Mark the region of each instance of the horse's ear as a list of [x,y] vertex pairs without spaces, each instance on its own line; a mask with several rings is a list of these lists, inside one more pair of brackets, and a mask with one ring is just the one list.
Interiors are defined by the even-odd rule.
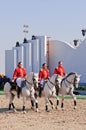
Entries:
[[82,75],[79,75],[80,78]]
[[79,75],[78,73],[78,77],[81,77],[80,73]]
[[25,77],[26,80],[28,76],[28,73]]
[[77,76],[81,77],[81,74],[76,73],[77,75]]

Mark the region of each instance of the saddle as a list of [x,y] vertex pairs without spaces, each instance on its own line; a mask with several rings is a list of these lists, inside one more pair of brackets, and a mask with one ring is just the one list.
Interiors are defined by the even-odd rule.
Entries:
[[11,91],[17,91],[17,86],[16,82],[9,81],[11,82],[9,82],[11,86],[10,92]]
[[39,88],[42,88],[43,91],[45,85],[47,82],[47,80],[45,80],[43,85],[39,83],[38,84]]
[[21,88],[26,87],[26,80],[23,80],[21,83]]

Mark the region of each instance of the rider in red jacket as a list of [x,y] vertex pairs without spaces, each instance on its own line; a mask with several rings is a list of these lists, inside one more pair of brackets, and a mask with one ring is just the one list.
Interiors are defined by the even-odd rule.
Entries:
[[23,66],[22,62],[20,62],[19,61],[18,66],[19,67],[15,68],[13,75],[12,81],[15,81],[17,83],[18,89],[17,94],[19,99],[21,91],[21,83],[22,79],[26,76],[26,70]]
[[[44,67],[40,69],[39,76],[39,78],[40,82],[43,78],[45,81],[50,75],[50,74],[49,70]],[[46,65],[45,64],[45,66],[46,66]]]
[[42,92],[45,81],[47,80],[50,75],[50,73],[47,67],[47,64],[45,62],[42,66],[42,67],[39,72],[39,76],[40,88],[39,95],[41,98],[41,92]]
[[21,67],[20,63],[17,68],[14,70],[13,78],[14,82],[17,78],[22,78],[26,76],[26,69]]
[[66,74],[66,73],[61,61],[60,62],[59,60],[58,65],[54,70],[54,74],[57,74],[61,76],[65,76]]
[[[64,77],[66,74],[65,70],[62,64],[62,61],[60,61],[59,60],[58,65],[54,70],[54,74],[57,74]],[[56,95],[58,95],[58,93],[60,86],[60,82],[59,79],[56,87],[55,85],[56,89]]]

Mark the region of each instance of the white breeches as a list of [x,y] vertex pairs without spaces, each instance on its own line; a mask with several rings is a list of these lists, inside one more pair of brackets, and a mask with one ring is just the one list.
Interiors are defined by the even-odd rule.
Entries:
[[42,86],[40,87],[43,87],[44,83],[44,79],[43,78],[40,82],[40,83]]
[[17,86],[21,87],[21,81],[23,81],[23,78],[17,78],[16,80]]

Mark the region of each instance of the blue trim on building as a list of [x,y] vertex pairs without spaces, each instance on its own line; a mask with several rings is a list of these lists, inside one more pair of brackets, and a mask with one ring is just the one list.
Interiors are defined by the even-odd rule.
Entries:
[[86,86],[86,83],[79,83],[79,86]]

